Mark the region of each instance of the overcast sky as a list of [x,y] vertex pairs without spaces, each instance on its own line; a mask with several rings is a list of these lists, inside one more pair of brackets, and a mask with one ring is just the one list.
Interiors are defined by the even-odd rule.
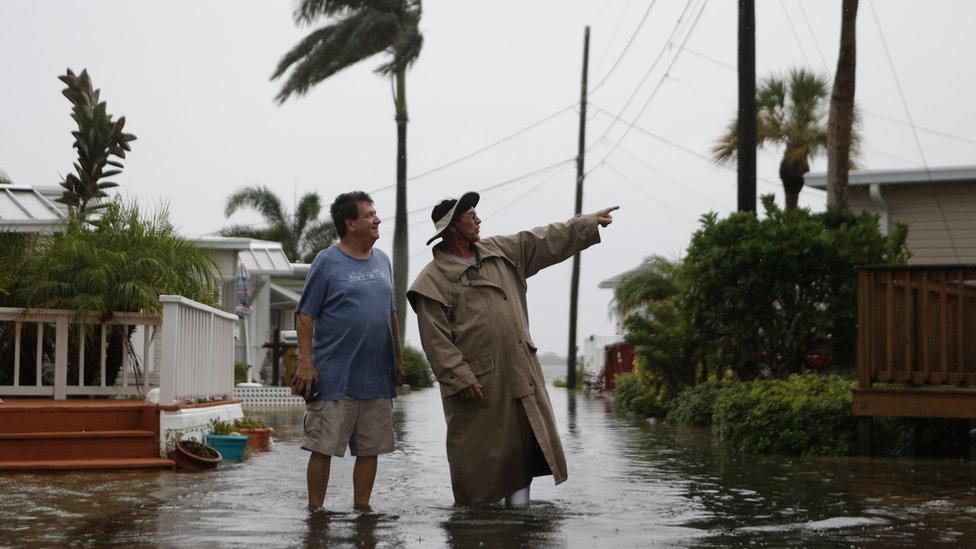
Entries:
[[[608,317],[609,291],[596,288],[599,281],[636,266],[646,255],[681,256],[703,211],[729,212],[735,205],[735,172],[701,159],[735,112],[736,1],[657,0],[635,36],[651,0],[425,1],[422,24],[426,42],[420,59],[408,75],[409,173],[416,176],[480,148],[554,113],[553,118],[489,151],[412,181],[409,186],[411,272],[414,276],[430,258],[423,244],[431,230],[429,206],[444,197],[493,186],[574,157],[577,144],[577,116],[583,28],[592,25],[588,167],[593,168],[584,191],[585,211],[620,203],[615,223],[603,232],[603,243],[582,255],[580,336],[613,333]],[[296,27],[291,16],[294,4],[282,1],[62,1],[4,0],[0,7],[0,165],[17,184],[55,185],[74,161],[68,103],[56,78],[67,68],[89,70],[112,114],[127,116],[127,129],[138,136],[120,181],[123,191],[148,206],[168,203],[173,221],[187,236],[211,234],[226,224],[259,222],[256,213],[223,217],[226,196],[245,184],[268,184],[291,206],[296,194],[317,191],[327,204],[340,191],[378,189],[395,183],[395,134],[390,82],[373,73],[378,57],[346,71],[281,107],[272,102],[279,85],[268,80],[277,60],[309,30]],[[965,0],[930,2],[862,0],[858,21],[857,101],[864,114],[864,166],[874,169],[904,168],[930,166],[972,164],[976,146],[972,27],[976,4]],[[803,66],[833,74],[839,33],[840,1],[761,0],[757,2],[757,75]],[[565,163],[485,192],[479,208],[483,235],[510,232],[567,218],[573,211],[573,164]],[[569,261],[530,279],[529,302],[533,336],[541,349],[565,354],[570,270]],[[379,247],[391,252],[395,193],[385,190],[373,194],[384,223]],[[760,194],[778,191],[778,150],[759,154]],[[805,190],[800,204],[820,210],[825,202],[822,191]],[[910,116],[919,127],[920,152],[906,119]],[[416,324],[409,314],[408,339],[417,344]],[[641,127],[628,131],[627,123],[610,124],[617,114]],[[813,163],[814,172],[825,168],[822,158]],[[902,105],[896,74],[909,110]],[[894,73],[881,38],[887,41]]]

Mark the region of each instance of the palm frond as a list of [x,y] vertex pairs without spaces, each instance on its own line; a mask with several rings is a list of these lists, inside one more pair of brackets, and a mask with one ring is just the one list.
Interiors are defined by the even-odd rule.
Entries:
[[294,217],[293,231],[297,234],[302,234],[310,222],[318,218],[321,212],[321,200],[317,193],[311,192],[302,196],[297,205]]
[[229,217],[241,207],[250,207],[258,210],[269,224],[282,223],[287,222],[280,200],[270,188],[262,185],[255,185],[242,188],[231,195],[228,199],[225,209],[225,216]]

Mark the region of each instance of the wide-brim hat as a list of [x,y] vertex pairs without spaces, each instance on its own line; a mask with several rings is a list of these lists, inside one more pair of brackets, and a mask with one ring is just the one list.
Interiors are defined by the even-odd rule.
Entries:
[[444,199],[434,207],[431,216],[436,232],[427,240],[426,244],[428,245],[442,235],[444,231],[454,223],[458,217],[477,205],[480,199],[480,195],[475,192],[466,192],[459,199],[451,198]]

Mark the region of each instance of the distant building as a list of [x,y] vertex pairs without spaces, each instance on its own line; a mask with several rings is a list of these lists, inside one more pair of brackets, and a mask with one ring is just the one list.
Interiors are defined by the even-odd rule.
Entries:
[[[909,264],[976,264],[976,166],[961,166],[899,170],[851,171],[849,179],[849,206],[854,212],[866,211],[880,215],[881,230],[886,233],[898,222],[908,224],[907,245],[912,254]],[[826,189],[826,174],[808,174],[806,183],[816,189]]]

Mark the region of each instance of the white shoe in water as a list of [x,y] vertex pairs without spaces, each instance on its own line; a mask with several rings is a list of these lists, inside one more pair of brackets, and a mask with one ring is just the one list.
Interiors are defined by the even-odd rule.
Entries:
[[518,490],[505,497],[505,507],[512,509],[523,509],[528,507],[530,502],[530,486],[525,486],[527,487]]

